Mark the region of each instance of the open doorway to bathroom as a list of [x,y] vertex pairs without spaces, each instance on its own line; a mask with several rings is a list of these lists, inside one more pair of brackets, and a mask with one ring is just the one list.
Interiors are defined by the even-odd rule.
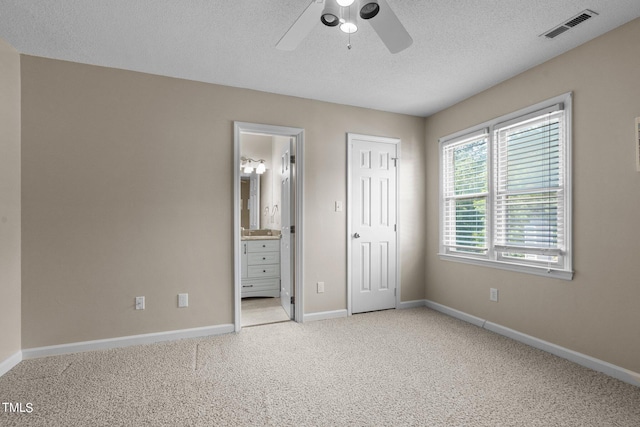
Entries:
[[293,320],[299,321],[302,317],[301,296],[302,254],[302,159],[303,129],[235,122],[234,127],[234,152],[235,168],[234,191],[236,200],[234,209],[235,285],[235,330],[239,331],[243,327]]

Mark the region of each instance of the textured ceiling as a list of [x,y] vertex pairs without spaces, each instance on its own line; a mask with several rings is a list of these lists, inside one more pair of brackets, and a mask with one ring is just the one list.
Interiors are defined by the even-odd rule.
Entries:
[[[275,49],[276,43],[312,0],[0,0],[0,36],[22,53],[32,55],[143,72],[421,116],[428,116],[640,16],[640,1],[636,0],[387,0],[414,40],[413,46],[395,55],[391,55],[368,23],[360,23],[360,30],[351,37],[352,50],[347,49],[347,34],[318,24],[294,52]],[[600,15],[551,40],[538,36],[584,10],[589,8]]]

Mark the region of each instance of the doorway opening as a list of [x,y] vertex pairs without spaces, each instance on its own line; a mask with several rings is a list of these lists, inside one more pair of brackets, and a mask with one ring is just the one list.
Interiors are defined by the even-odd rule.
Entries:
[[234,122],[234,277],[234,323],[236,333],[243,327],[291,320],[302,321],[302,241],[303,129],[241,122]]

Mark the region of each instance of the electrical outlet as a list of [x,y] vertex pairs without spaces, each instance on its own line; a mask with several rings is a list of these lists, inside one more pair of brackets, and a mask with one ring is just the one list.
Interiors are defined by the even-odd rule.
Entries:
[[182,308],[184,307],[188,307],[188,293],[180,293],[182,294],[178,294],[178,307]]
[[145,308],[145,298],[144,296],[140,296],[135,298],[135,309],[138,310],[144,310]]
[[317,282],[317,293],[324,293],[325,289],[325,283],[323,282]]
[[498,302],[498,289],[494,288],[490,288],[490,301],[497,302]]

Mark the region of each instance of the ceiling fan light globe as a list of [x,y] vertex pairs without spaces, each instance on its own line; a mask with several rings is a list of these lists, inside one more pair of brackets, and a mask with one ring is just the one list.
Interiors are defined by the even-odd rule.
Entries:
[[326,1],[324,8],[321,15],[321,22],[325,25],[330,27],[334,27],[339,25],[340,12],[340,8],[338,6],[335,2]]
[[361,8],[359,14],[362,19],[370,19],[376,16],[380,12],[380,7],[377,0],[368,0],[370,1],[365,0],[366,2]]
[[339,18],[337,16],[330,13],[324,13],[321,17],[321,22],[325,25],[330,27],[334,27],[338,25],[340,22],[339,23]]
[[344,32],[348,34],[352,34],[356,32],[357,32],[357,25],[354,23],[348,21],[340,25],[340,29]]

